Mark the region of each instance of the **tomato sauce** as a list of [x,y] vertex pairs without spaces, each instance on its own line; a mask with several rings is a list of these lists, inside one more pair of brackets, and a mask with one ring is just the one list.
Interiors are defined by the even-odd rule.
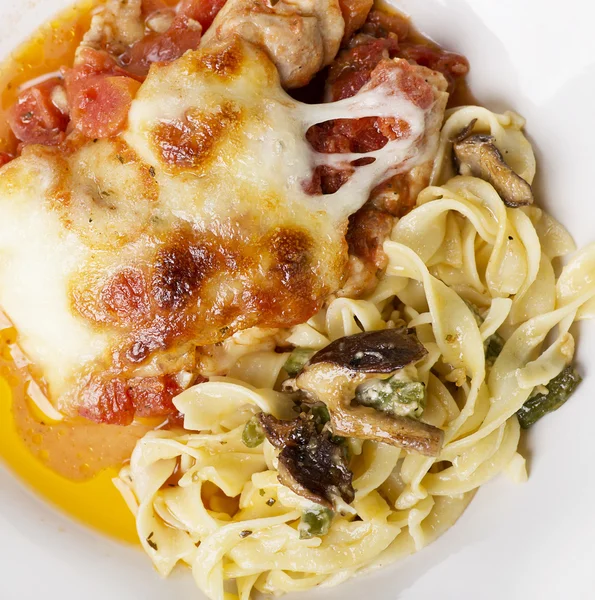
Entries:
[[15,154],[17,147],[17,141],[8,124],[8,111],[15,103],[23,85],[34,79],[58,72],[62,66],[72,64],[75,52],[90,24],[92,10],[98,3],[92,0],[85,0],[66,10],[51,21],[45,24],[25,43],[11,54],[0,67],[0,152]]
[[[222,5],[222,0],[146,0],[143,4],[143,15],[147,18],[153,11],[168,12],[173,20],[170,30],[157,34],[147,29],[145,37],[131,48],[132,54],[122,70],[106,52],[97,52],[114,63],[105,70],[98,69],[101,61],[91,60],[91,70],[83,57],[82,64],[72,69],[75,53],[84,35],[88,31],[94,9],[102,3],[97,0],[84,0],[39,29],[30,40],[14,52],[0,69],[0,165],[19,153],[22,144],[36,143],[59,145],[74,128],[89,138],[106,137],[119,133],[124,126],[130,104],[152,61],[172,61],[186,50],[197,46],[201,36],[201,27],[191,25],[189,19],[198,19],[206,29]],[[77,80],[76,95],[69,87],[69,80]],[[58,91],[62,102],[56,103],[53,91]],[[87,86],[80,76],[82,72],[88,80]],[[178,4],[178,13],[170,10]],[[65,80],[56,78],[65,75]],[[74,71],[74,76],[67,75]]]
[[[466,76],[456,78],[453,84],[448,101],[447,108],[452,108],[469,105],[476,105],[477,101],[471,92]],[[409,20],[409,31],[408,35],[409,41],[421,46],[426,46],[431,49],[437,51],[443,50],[438,44],[417,30]],[[383,4],[382,6],[383,10],[390,10]]]

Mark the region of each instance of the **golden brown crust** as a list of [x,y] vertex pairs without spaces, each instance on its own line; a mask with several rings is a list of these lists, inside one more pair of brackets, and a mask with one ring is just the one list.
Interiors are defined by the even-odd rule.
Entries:
[[90,247],[103,250],[121,247],[135,240],[150,227],[150,218],[159,196],[159,189],[150,166],[140,159],[122,138],[83,141],[79,138],[70,143],[66,151],[36,148],[49,155],[56,177],[56,183],[48,197],[49,208],[57,212],[65,228],[77,235]]
[[242,45],[235,41],[222,48],[216,46],[212,51],[208,50],[194,55],[193,60],[193,66],[198,71],[207,71],[222,78],[229,78],[238,73],[242,67],[243,55]]
[[219,111],[215,112],[202,113],[196,110],[188,111],[182,119],[159,123],[152,133],[152,142],[164,166],[170,170],[199,169],[205,169],[211,161],[215,159],[217,146],[222,142],[222,138],[231,134],[241,126],[242,118],[241,112],[230,103],[221,104]]
[[[157,350],[168,352],[188,340],[198,346],[219,342],[240,329],[256,325],[267,327],[286,327],[305,321],[322,305],[323,297],[332,290],[315,277],[316,262],[315,243],[308,232],[293,227],[280,227],[260,239],[255,236],[242,241],[233,237],[219,237],[211,233],[196,233],[187,228],[174,231],[155,243],[155,251],[140,265],[125,265],[113,273],[108,269],[104,276],[82,277],[71,291],[71,301],[74,310],[98,327],[117,327],[121,332],[121,340],[117,354],[120,371],[130,372]],[[240,291],[226,294],[224,289]]]

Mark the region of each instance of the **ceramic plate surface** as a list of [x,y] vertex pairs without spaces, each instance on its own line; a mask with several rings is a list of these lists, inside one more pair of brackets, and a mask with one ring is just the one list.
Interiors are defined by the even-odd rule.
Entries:
[[[502,477],[483,487],[459,522],[434,544],[407,560],[334,589],[299,596],[323,600],[358,600],[362,598],[414,600],[589,599],[595,598],[595,475],[592,467],[595,454],[595,360],[595,324],[584,323],[580,329],[578,360],[586,379],[570,402],[554,415],[542,420],[523,443],[530,467],[529,483],[516,485]],[[538,160],[538,201],[569,228],[579,246],[595,240],[594,140],[595,136],[595,36],[591,33],[595,6],[586,0],[451,0],[395,0],[395,5],[411,15],[417,27],[447,48],[465,54],[471,63],[470,85],[479,102],[493,110],[515,109],[527,119],[527,132],[535,147]],[[202,598],[187,571],[164,581],[154,573],[147,557],[137,550],[121,546],[75,524],[29,493],[10,473],[0,467],[0,599],[5,600],[107,600],[186,600]],[[0,0],[0,54],[4,56],[44,21],[69,4],[69,0]]]

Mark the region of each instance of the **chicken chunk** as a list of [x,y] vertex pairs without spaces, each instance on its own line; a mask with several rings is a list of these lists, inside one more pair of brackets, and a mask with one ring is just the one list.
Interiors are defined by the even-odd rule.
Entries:
[[144,20],[142,16],[142,0],[108,0],[104,6],[93,16],[90,28],[83,38],[80,49],[88,47],[98,50],[108,50],[110,54],[117,56],[121,54],[133,44],[143,38],[145,31]]
[[331,63],[338,51],[344,32],[345,25],[338,0],[281,0],[272,6],[265,0],[228,0],[203,39],[203,44],[209,44],[215,39],[224,40],[235,35],[264,49],[275,64],[280,74],[282,84],[286,88],[296,88],[306,85],[319,70]]

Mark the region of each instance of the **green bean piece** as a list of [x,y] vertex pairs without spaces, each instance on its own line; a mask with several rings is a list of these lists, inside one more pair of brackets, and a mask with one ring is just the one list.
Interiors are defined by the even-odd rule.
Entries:
[[469,301],[465,300],[464,301],[465,303],[471,311],[475,319],[478,326],[482,326],[481,325],[485,319],[480,315],[478,307],[474,304]]
[[255,448],[261,445],[265,438],[265,434],[261,426],[257,416],[253,416],[250,420],[246,422],[245,426],[242,433],[242,442],[249,448]]
[[566,402],[583,379],[578,373],[573,366],[568,366],[556,377],[551,380],[546,386],[548,390],[547,394],[539,393],[529,398],[519,410],[517,416],[520,424],[523,429],[527,429],[540,419],[547,414],[556,410]]
[[330,421],[330,414],[328,408],[325,404],[317,404],[312,406],[311,413],[317,425],[324,425]]
[[317,536],[326,535],[329,531],[334,513],[329,509],[321,506],[315,508],[309,509],[303,513],[298,528],[301,539],[308,539]]
[[[495,333],[485,340],[484,344],[486,361],[491,367],[502,350],[505,343],[505,341],[500,334]],[[478,326],[482,325],[485,319],[481,316],[477,307],[470,302],[466,301],[467,306],[469,307],[475,318]]]
[[291,353],[284,365],[284,368],[290,377],[294,377],[298,375],[309,360],[315,353],[315,351],[307,348],[295,348]]
[[424,383],[413,381],[404,381],[394,376],[387,379],[374,381],[361,387],[356,394],[356,400],[359,404],[371,407],[381,412],[385,412],[394,416],[405,416],[417,418],[421,417],[426,405],[426,392]]
[[494,333],[484,343],[485,347],[485,351],[486,361],[490,366],[493,365],[496,359],[500,354],[505,344],[505,340],[498,333]]

